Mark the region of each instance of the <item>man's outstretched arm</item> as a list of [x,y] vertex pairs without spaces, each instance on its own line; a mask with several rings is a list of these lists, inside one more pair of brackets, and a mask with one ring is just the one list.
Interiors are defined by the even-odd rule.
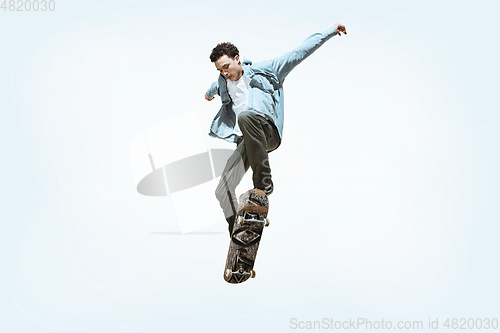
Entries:
[[337,35],[347,34],[345,26],[338,23],[321,33],[316,33],[307,38],[301,45],[277,58],[271,60],[271,65],[277,75],[281,83],[291,71],[299,64],[333,36]]

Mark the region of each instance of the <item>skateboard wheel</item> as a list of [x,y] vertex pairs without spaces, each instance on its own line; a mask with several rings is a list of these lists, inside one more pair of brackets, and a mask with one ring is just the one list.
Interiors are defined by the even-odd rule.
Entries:
[[241,225],[241,223],[242,225],[244,221],[244,217],[243,216],[239,216],[237,220],[237,223]]
[[269,219],[265,218],[264,221],[265,221],[264,226],[267,227],[271,224],[270,223]]
[[256,271],[255,270],[251,270],[250,275],[251,278],[255,278],[256,276]]
[[226,274],[226,278],[230,278],[232,277],[232,273],[231,269],[226,269],[225,276]]

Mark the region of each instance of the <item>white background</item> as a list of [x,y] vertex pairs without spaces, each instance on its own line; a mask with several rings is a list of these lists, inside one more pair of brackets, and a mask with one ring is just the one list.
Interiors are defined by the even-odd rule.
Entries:
[[[499,136],[497,4],[493,1],[468,2],[456,1],[354,1],[253,1],[249,2],[181,1],[57,1],[54,12],[28,12],[0,11],[0,93],[2,160],[0,326],[4,332],[185,332],[204,331],[291,332],[290,318],[304,321],[366,318],[372,321],[422,321],[439,318],[440,329],[446,318],[499,318],[498,258]],[[173,210],[167,199],[138,195],[130,164],[129,145],[134,137],[153,125],[194,110],[205,110],[210,118],[219,110],[220,98],[207,103],[202,96],[218,75],[208,56],[218,42],[231,41],[253,62],[278,56],[300,44],[306,37],[339,22],[347,27],[348,35],[331,39],[289,75],[285,83],[285,122],[283,144],[270,155],[276,192],[271,196],[271,224],[263,236],[256,265],[257,278],[240,285],[228,285],[222,277],[229,240],[223,218],[203,234],[179,235]]]

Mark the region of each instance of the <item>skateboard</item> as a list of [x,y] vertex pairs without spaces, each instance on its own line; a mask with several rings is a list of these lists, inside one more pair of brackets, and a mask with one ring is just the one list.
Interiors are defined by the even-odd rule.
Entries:
[[269,201],[267,195],[262,191],[258,189],[252,189],[242,194],[240,198],[228,252],[224,274],[224,278],[226,282],[234,284],[242,283],[250,278],[254,278],[256,274],[253,268],[264,227],[270,226],[267,217],[269,206]]

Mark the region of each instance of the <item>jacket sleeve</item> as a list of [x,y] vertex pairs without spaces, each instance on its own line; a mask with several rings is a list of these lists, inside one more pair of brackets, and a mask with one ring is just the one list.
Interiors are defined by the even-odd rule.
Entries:
[[211,98],[217,94],[221,95],[219,93],[219,88],[218,81],[215,81],[207,91],[207,95]]
[[337,30],[333,26],[321,33],[316,33],[307,38],[300,46],[272,60],[272,64],[273,69],[277,75],[280,82],[283,82],[287,75],[299,64],[332,37],[337,34]]

